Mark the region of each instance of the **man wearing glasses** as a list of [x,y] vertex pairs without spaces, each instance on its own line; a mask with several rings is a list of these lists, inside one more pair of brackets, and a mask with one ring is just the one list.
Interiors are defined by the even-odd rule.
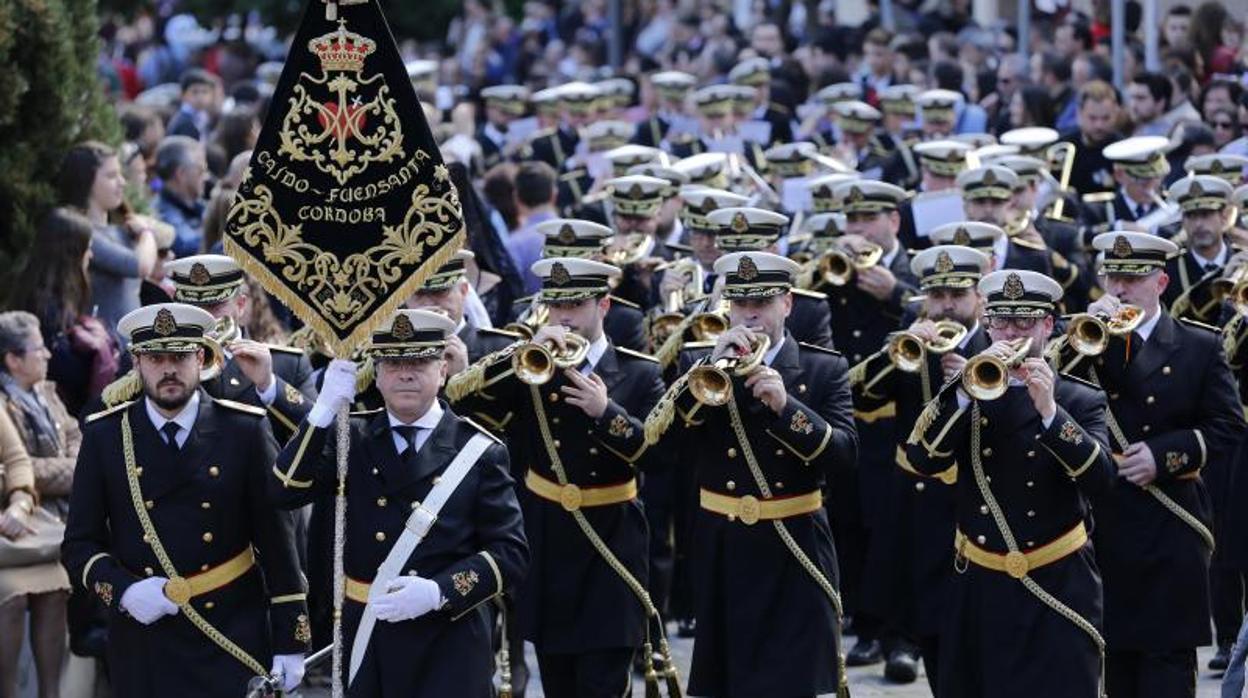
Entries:
[[[1043,347],[1053,328],[1061,286],[1047,276],[1027,270],[999,270],[984,277],[977,286],[985,301],[984,320],[992,344],[972,361],[995,357],[1007,366],[996,395],[957,376],[924,408],[904,445],[904,458],[916,472],[944,476],[956,487],[954,550],[948,552],[955,572],[945,607],[936,695],[965,697],[1012,696],[1099,696],[1102,673],[1100,624],[1101,584],[1089,535],[1088,498],[1113,486],[1113,466],[1109,453],[1105,394],[1081,381],[1056,374],[1043,358]],[[981,375],[968,365],[961,374]]]

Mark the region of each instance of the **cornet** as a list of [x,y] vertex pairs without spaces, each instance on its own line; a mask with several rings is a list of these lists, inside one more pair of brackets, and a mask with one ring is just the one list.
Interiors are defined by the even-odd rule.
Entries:
[[1008,387],[1009,370],[1018,366],[1027,358],[1033,339],[1026,337],[1009,342],[1013,350],[1012,354],[1004,360],[990,354],[981,353],[968,360],[962,372],[962,387],[972,399],[984,401],[996,400],[1004,394]]
[[640,262],[653,252],[655,245],[655,239],[649,235],[633,233],[622,236],[614,236],[607,241],[607,248],[604,254],[605,261],[620,268]]
[[1056,196],[1052,211],[1052,217],[1059,220],[1063,218],[1066,194],[1069,188],[1076,156],[1076,148],[1073,143],[1059,142],[1049,147],[1045,154],[1051,166],[1060,159],[1061,164]]
[[1211,281],[1211,292],[1218,303],[1229,300],[1239,314],[1248,315],[1248,263],[1237,266],[1231,273]]
[[519,345],[511,357],[512,367],[518,379],[524,383],[531,385],[541,385],[551,381],[557,369],[577,368],[585,359],[589,348],[589,341],[576,334],[565,334],[566,349],[557,350],[552,342],[539,344],[530,342]]
[[503,329],[520,335],[528,339],[532,338],[538,328],[546,324],[549,314],[549,308],[544,304],[534,300],[514,322],[506,324]]
[[936,323],[938,338],[932,341],[927,341],[910,332],[900,332],[893,335],[888,344],[888,356],[896,369],[909,373],[918,372],[925,361],[928,353],[943,354],[955,349],[967,334],[967,328],[958,322],[949,320],[942,320]]
[[657,270],[664,270],[670,274],[678,275],[686,280],[682,286],[671,291],[664,300],[664,311],[656,315],[651,322],[651,334],[657,347],[661,345],[671,333],[677,330],[686,318],[682,311],[686,303],[699,297],[702,293],[704,273],[700,264],[694,258],[686,257],[659,266]]
[[1085,356],[1096,356],[1102,354],[1107,347],[1111,336],[1128,336],[1142,323],[1145,311],[1137,306],[1125,304],[1120,306],[1112,316],[1095,315],[1084,313],[1075,315],[1070,318],[1066,335],[1069,345],[1078,353]]
[[712,363],[702,364],[690,369],[688,377],[689,390],[700,404],[710,406],[722,406],[733,398],[732,378],[746,376],[761,364],[766,353],[770,347],[770,338],[764,335],[756,335],[750,352],[739,357],[731,358],[721,358]]
[[865,249],[853,252],[837,248],[830,249],[818,258],[815,263],[817,272],[817,278],[826,284],[834,286],[844,286],[852,280],[856,271],[875,266],[883,256],[883,248],[877,245],[871,244]]

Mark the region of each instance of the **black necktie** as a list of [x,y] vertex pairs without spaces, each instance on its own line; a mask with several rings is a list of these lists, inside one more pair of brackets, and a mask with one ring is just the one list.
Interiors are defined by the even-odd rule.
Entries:
[[180,453],[180,448],[176,438],[181,428],[176,422],[169,421],[160,428],[165,438],[167,444],[174,454]]
[[1220,266],[1214,262],[1209,262],[1204,265],[1204,271],[1207,273],[1212,273],[1220,271]]
[[420,427],[408,425],[396,425],[391,428],[402,437],[409,447],[400,455],[405,461],[414,458],[416,454],[416,438]]

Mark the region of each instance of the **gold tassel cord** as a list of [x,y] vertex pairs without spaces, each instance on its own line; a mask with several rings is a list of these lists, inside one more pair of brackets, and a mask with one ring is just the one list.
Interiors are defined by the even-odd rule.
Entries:
[[108,385],[101,392],[101,398],[105,407],[112,407],[137,397],[142,391],[142,382],[136,370],[132,370]]
[[359,365],[356,377],[355,389],[357,394],[361,394],[368,390],[375,381],[376,375],[376,368],[375,363],[372,357],[366,357]]
[[688,374],[684,374],[673,383],[656,404],[646,418],[643,430],[645,443],[649,446],[657,444],[674,420],[676,401],[687,386]]
[[908,445],[914,445],[919,443],[923,436],[936,420],[940,412],[939,396],[929,401],[917,418],[914,426],[907,440]]

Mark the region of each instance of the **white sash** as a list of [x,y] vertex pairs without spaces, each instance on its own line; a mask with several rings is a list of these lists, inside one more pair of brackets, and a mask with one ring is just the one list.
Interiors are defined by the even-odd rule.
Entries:
[[403,531],[380,566],[370,588],[369,596],[353,641],[348,676],[348,686],[353,679],[363,659],[376,622],[376,613],[373,601],[378,597],[385,594],[389,585],[400,573],[401,569],[432,527],[441,509],[480,457],[493,441],[490,437],[479,433],[474,435],[452,461],[428,494],[423,504],[418,504],[409,517]]

